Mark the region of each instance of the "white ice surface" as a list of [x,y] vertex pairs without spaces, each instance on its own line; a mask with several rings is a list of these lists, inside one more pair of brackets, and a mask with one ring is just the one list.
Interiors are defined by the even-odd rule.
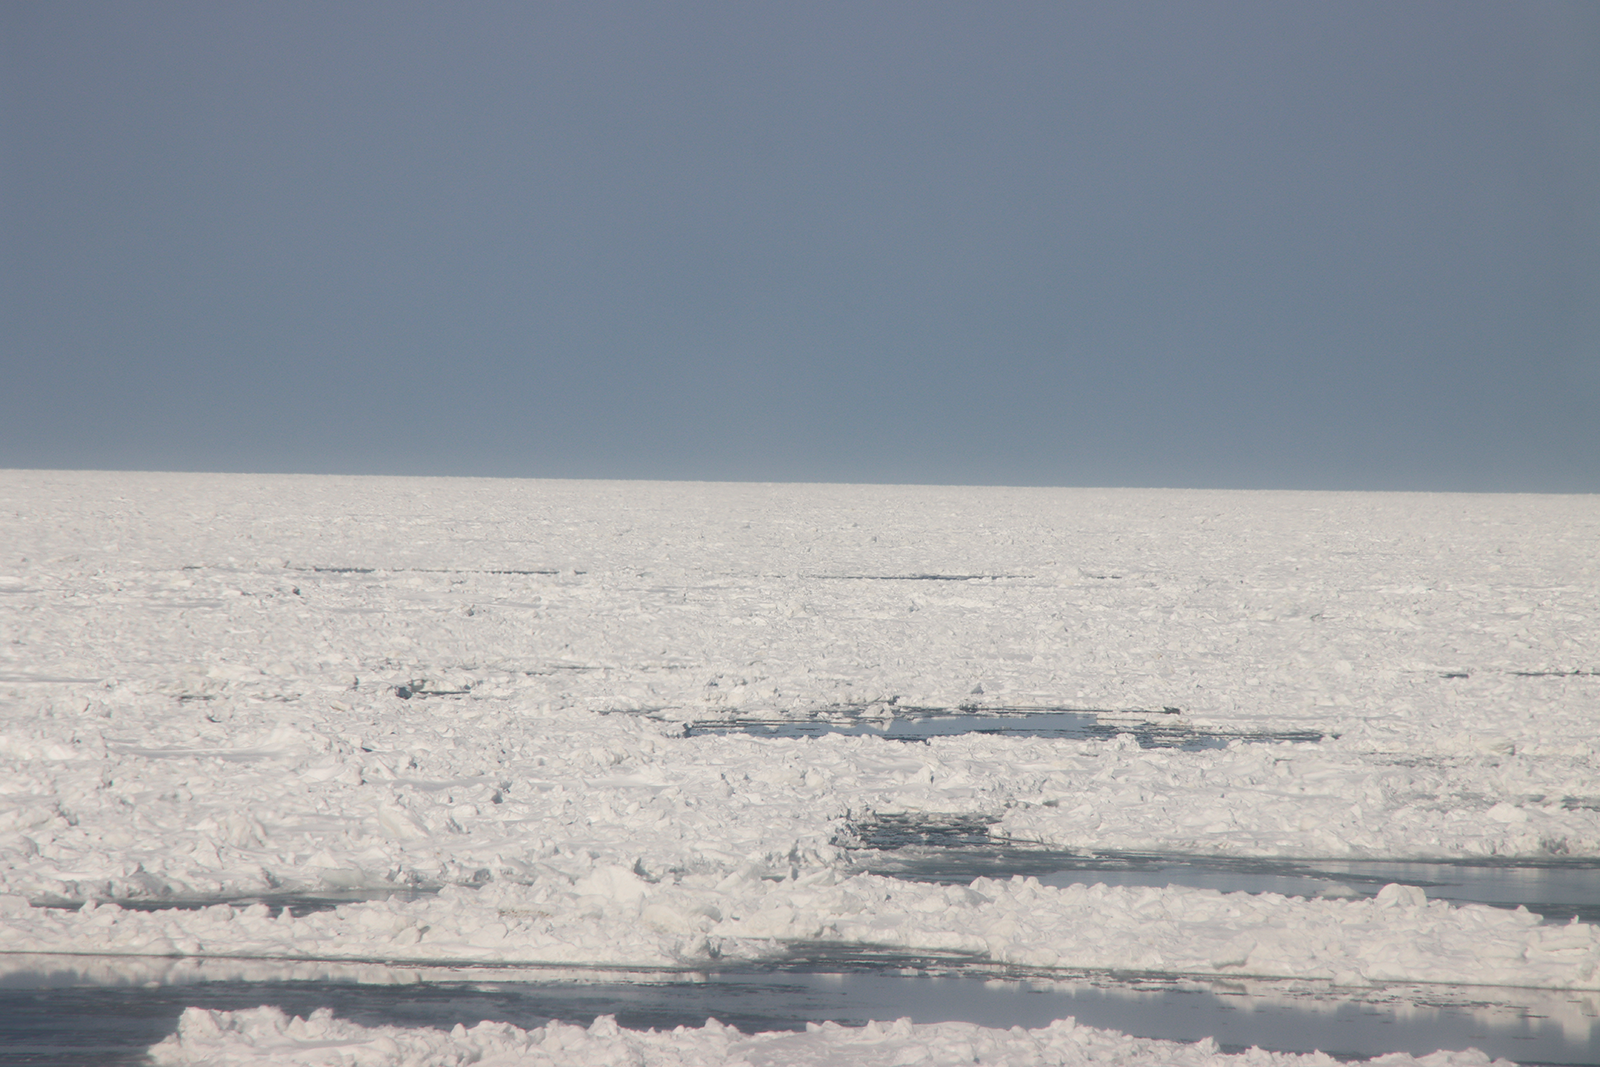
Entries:
[[[812,1024],[802,1033],[777,1032],[748,1035],[710,1020],[701,1028],[680,1027],[668,1032],[627,1030],[604,1016],[587,1028],[555,1022],[530,1030],[492,1021],[451,1030],[363,1027],[318,1011],[309,1018],[290,1018],[274,1007],[234,1012],[187,1009],[178,1032],[152,1049],[152,1059],[160,1067],[287,1064],[327,1067],[453,1067],[469,1063],[495,1067],[536,1067],[543,1064],[640,1065],[659,1067],[806,1065],[813,1067],[881,1067],[916,1064],[1030,1065],[1038,1067],[1335,1067],[1341,1062],[1324,1054],[1296,1055],[1253,1050],[1237,1054],[1221,1053],[1210,1039],[1191,1044],[1137,1038],[1060,1019],[1046,1028],[998,1030],[965,1023],[913,1024],[906,1020],[848,1028],[832,1023]],[[1471,1049],[1416,1057],[1397,1053],[1367,1062],[1393,1067],[1490,1067],[1490,1059]]]
[[13,952],[50,953],[81,945],[102,953],[381,961],[389,963],[599,964],[609,966],[703,967],[779,955],[787,945],[876,946],[920,954],[966,954],[1022,967],[1329,979],[1341,985],[1374,981],[1463,983],[1600,990],[1600,928],[1587,924],[1543,925],[1530,913],[1426,901],[1421,889],[1391,885],[1372,900],[1310,900],[1176,887],[1045,886],[1033,879],[977,879],[969,886],[925,885],[869,875],[842,878],[824,867],[780,882],[749,875],[669,877],[654,885],[614,865],[598,868],[575,882],[546,877],[526,886],[494,882],[480,889],[447,887],[436,897],[411,902],[383,901],[352,904],[295,918],[264,905],[144,912],[107,904],[71,911],[30,907],[22,897],[0,898],[0,925]]
[[[1389,896],[1377,902],[1248,897],[1182,889],[1053,889],[1018,880],[947,889],[842,874],[848,820],[899,813],[984,815],[1000,834],[1059,847],[1272,857],[1600,857],[1600,498],[1570,497],[795,486],[0,472],[0,895],[0,939],[15,950],[671,964],[771,953],[792,939],[986,955],[1031,966],[1596,987],[1600,949],[1593,926],[1541,927],[1524,915]],[[1242,744],[1197,753],[1112,741],[963,736],[910,745],[874,737],[681,736],[684,721],[847,708],[881,718],[906,705],[1109,709],[1132,729],[1145,720],[1223,733],[1295,730],[1326,734],[1320,743]],[[32,907],[47,902],[343,890],[414,884],[457,886],[438,899],[353,905],[295,920],[234,909],[153,913]]]

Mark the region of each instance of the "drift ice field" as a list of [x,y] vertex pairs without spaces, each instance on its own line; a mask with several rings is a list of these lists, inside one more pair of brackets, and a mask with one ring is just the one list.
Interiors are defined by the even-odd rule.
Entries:
[[[58,967],[282,964],[690,973],[869,954],[1012,974],[1315,982],[1357,992],[1396,983],[1525,988],[1562,1002],[1580,1028],[1600,1013],[1600,899],[1575,899],[1560,922],[1529,908],[1441,899],[1421,887],[1327,876],[1341,864],[1439,861],[1566,872],[1600,869],[1600,497],[957,488],[0,471],[0,973]],[[1032,1029],[905,1021],[751,1034],[716,1022],[661,1031],[594,1025],[365,1026],[322,1013],[296,1018],[271,1005],[234,1012],[194,1010],[151,1052],[157,1062],[492,1063],[1312,1063],[1328,1058],[1157,1041],[1062,1020]],[[1324,872],[1283,893],[1005,874],[926,875],[967,848],[991,857],[1258,864]],[[1483,1053],[1455,1050],[1425,1063],[1488,1063]]]

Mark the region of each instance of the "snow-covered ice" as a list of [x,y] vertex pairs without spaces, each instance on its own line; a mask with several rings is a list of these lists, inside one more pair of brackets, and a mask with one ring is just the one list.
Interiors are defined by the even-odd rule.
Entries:
[[[377,1067],[450,1067],[470,1063],[536,1066],[548,1064],[625,1065],[761,1067],[775,1065],[862,1067],[917,1064],[971,1064],[1093,1067],[1334,1067],[1341,1062],[1326,1054],[1295,1055],[1254,1050],[1227,1055],[1209,1040],[1191,1044],[1135,1038],[1062,1020],[1042,1029],[989,1029],[965,1023],[913,1024],[906,1019],[849,1028],[830,1023],[812,1024],[802,1033],[777,1032],[748,1035],[710,1020],[700,1028],[679,1027],[669,1032],[627,1030],[605,1016],[586,1027],[555,1022],[530,1030],[491,1021],[449,1031],[360,1026],[318,1011],[309,1019],[288,1017],[276,1008],[225,1013],[188,1009],[177,1033],[152,1049],[152,1060],[163,1067],[297,1063],[309,1065]],[[1490,1067],[1491,1060],[1478,1051],[1434,1053],[1421,1058],[1395,1053],[1370,1062],[1387,1067]]]
[[85,945],[105,953],[215,955],[426,963],[453,962],[689,967],[777,956],[790,944],[870,945],[926,954],[963,954],[1024,967],[1329,979],[1341,984],[1372,981],[1453,982],[1600,990],[1600,934],[1589,924],[1541,925],[1531,913],[1428,901],[1417,887],[1390,886],[1372,900],[1312,900],[1198,890],[1089,886],[1049,887],[1032,879],[976,880],[968,887],[927,886],[864,874],[841,880],[825,868],[778,882],[754,876],[684,876],[651,884],[624,867],[598,867],[572,883],[556,876],[523,886],[495,882],[476,890],[450,886],[426,900],[355,903],[296,918],[260,903],[240,910],[222,904],[199,910],[130,911],[109,903],[73,911],[31,908],[22,897],[0,898],[0,915],[11,951],[47,953]]
[[[1431,901],[1400,885],[1372,900],[1315,900],[1170,888],[1061,887],[997,878],[949,888],[848,873],[851,827],[881,814],[982,815],[998,836],[1055,848],[1255,857],[1600,858],[1600,499],[1590,496],[1194,492],[164,475],[11,471],[0,477],[0,939],[13,951],[689,966],[779,953],[796,942],[884,946],[1036,967],[1600,988],[1600,935],[1591,924],[1544,925],[1525,913]],[[1099,739],[961,735],[908,744],[871,736],[684,735],[685,722],[826,712],[883,720],[900,707],[1090,709],[1130,733]],[[392,889],[444,887],[438,896],[353,903],[296,918],[262,905],[145,912],[105,903]],[[1140,747],[1137,724],[1161,721],[1221,735],[1297,731],[1323,740],[1192,750]]]

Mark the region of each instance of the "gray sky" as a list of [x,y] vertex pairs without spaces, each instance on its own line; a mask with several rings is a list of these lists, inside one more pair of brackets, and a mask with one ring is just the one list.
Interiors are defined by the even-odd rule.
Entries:
[[0,466],[423,474],[1210,487],[1600,491],[1600,3],[621,3],[9,3],[0,6],[0,242]]

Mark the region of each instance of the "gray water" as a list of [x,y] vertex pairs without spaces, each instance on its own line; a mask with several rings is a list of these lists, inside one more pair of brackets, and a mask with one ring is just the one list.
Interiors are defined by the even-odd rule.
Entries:
[[1102,867],[1075,867],[1049,872],[1039,879],[1046,884],[1061,886],[1077,883],[1140,886],[1180,885],[1228,892],[1275,893],[1287,896],[1318,897],[1372,896],[1391,882],[1422,887],[1430,899],[1443,899],[1458,904],[1476,903],[1505,908],[1524,907],[1551,922],[1600,922],[1600,866],[1593,861],[1577,861],[1561,866],[1491,865],[1428,861],[1359,861],[1323,860],[1304,863],[1263,865],[1253,870],[1212,866],[1200,861],[1154,862],[1149,866],[1109,870]]
[[852,847],[852,869],[916,881],[963,885],[978,877],[1032,876],[1049,885],[1098,884],[1157,887],[1175,885],[1229,892],[1270,893],[1306,897],[1371,897],[1389,883],[1419,886],[1433,899],[1506,908],[1524,907],[1552,922],[1580,921],[1600,924],[1600,858],[1434,860],[1268,859],[1112,851],[1076,852],[1032,847],[991,837],[988,818],[962,815],[880,815],[853,825],[841,842]]
[[1019,875],[1035,877],[1047,885],[1183,886],[1229,892],[1266,893],[1313,898],[1370,898],[1390,882],[1421,887],[1429,898],[1512,909],[1523,907],[1554,924],[1573,920],[1600,924],[1600,864],[1593,860],[1537,865],[1493,865],[1440,861],[1329,860],[1273,861],[1151,856],[1113,857],[957,855],[922,848],[903,855],[855,856],[855,868],[914,881],[965,884],[978,876],[1003,878]]
[[1145,718],[1129,721],[1124,713],[1086,709],[956,708],[895,706],[891,715],[874,714],[871,708],[834,709],[803,718],[743,717],[696,721],[683,724],[684,736],[737,733],[766,737],[811,738],[832,734],[879,737],[906,742],[921,742],[937,736],[977,734],[1088,740],[1108,740],[1122,734],[1131,735],[1144,748],[1175,748],[1190,751],[1225,748],[1229,743],[1317,742],[1326,736],[1318,731],[1299,730],[1215,731],[1186,725],[1178,709],[1164,709],[1159,712],[1137,712]]
[[1324,1051],[1342,1058],[1368,1058],[1395,1050],[1419,1054],[1472,1047],[1522,1063],[1600,1064],[1600,995],[1475,987],[1408,986],[1356,991],[1307,982],[1212,983],[1136,977],[1026,975],[991,967],[907,969],[888,959],[834,970],[826,958],[796,959],[764,969],[664,975],[601,971],[552,975],[484,969],[387,970],[296,966],[234,964],[210,975],[203,965],[159,974],[148,962],[0,956],[0,1064],[103,1065],[139,1063],[145,1049],[173,1031],[185,1006],[230,1010],[272,1005],[302,1016],[322,1006],[363,1025],[452,1027],[488,1019],[530,1028],[554,1019],[587,1026],[597,1015],[613,1015],[626,1028],[701,1026],[709,1016],[747,1032],[801,1029],[809,1021],[831,1020],[850,1025],[909,1016],[915,1022],[965,1021],[992,1027],[1043,1027],[1059,1017],[1140,1036],[1185,1041],[1212,1037],[1228,1052],[1255,1046],[1285,1051]]

